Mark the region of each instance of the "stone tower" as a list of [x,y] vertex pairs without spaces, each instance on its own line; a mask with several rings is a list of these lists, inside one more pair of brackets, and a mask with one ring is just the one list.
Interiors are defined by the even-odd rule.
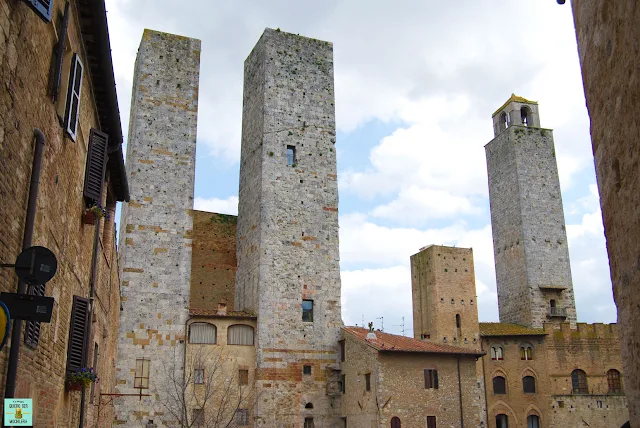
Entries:
[[476,292],[472,249],[431,245],[411,257],[414,339],[479,348],[480,343]]
[[576,314],[563,209],[552,131],[540,127],[537,103],[514,95],[493,114],[494,139],[485,146],[487,162],[500,321],[542,328],[543,322],[556,321],[566,321],[576,324]]
[[[257,427],[302,427],[306,419],[313,418],[315,426],[339,426],[338,341],[341,327],[339,254],[338,241],[338,197],[335,144],[335,118],[332,44],[326,42],[302,37],[267,28],[245,62],[244,93],[237,243],[236,309],[253,312],[259,316],[256,336],[258,401],[255,410]],[[310,374],[303,374],[304,366],[310,366]]]
[[116,400],[116,423],[138,428],[151,420],[160,428],[170,421],[159,413],[163,410],[155,398],[161,391],[165,366],[170,367],[181,359],[188,310],[190,279],[192,219],[194,184],[200,45],[199,40],[154,31],[144,30],[135,65],[126,163],[129,172],[130,202],[123,205],[119,252],[122,304],[119,334],[117,368],[117,392],[124,394],[151,394],[141,399],[126,397]]

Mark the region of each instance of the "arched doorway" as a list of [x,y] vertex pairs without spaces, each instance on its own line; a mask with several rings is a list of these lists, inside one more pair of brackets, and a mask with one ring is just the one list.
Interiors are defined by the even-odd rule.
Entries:
[[393,417],[391,420],[391,428],[401,428],[401,422],[399,418],[397,417]]

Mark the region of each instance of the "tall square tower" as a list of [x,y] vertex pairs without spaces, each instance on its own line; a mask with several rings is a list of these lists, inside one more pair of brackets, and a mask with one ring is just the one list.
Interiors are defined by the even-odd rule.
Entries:
[[335,118],[332,44],[267,28],[245,62],[245,71],[237,243],[236,310],[251,311],[259,317],[256,335],[257,359],[257,403],[255,411],[257,426],[301,426],[310,418],[316,426],[338,426],[339,403],[338,341],[341,327],[338,231],[338,197],[335,144]]
[[480,348],[480,343],[476,291],[472,249],[431,245],[420,250],[420,252],[411,256],[411,265],[414,338],[420,340],[429,340],[435,343],[442,343]]
[[116,401],[116,425],[126,427],[139,427],[152,419],[157,426],[173,426],[172,416],[162,407],[162,401],[171,399],[164,395],[167,387],[166,367],[174,366],[182,360],[190,290],[191,246],[200,55],[200,40],[145,29],[138,51],[134,74],[126,164],[129,174],[130,202],[122,208],[119,253],[122,305],[118,337],[117,378],[116,393],[149,395],[134,400],[123,398]]
[[537,103],[514,95],[493,114],[493,121],[495,138],[485,146],[487,162],[500,321],[541,328],[544,322],[555,321],[568,321],[575,325],[576,314],[562,201],[552,131],[540,127]]

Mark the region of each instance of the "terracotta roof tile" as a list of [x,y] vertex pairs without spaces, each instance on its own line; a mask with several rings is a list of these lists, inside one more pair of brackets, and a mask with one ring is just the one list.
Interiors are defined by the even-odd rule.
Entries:
[[544,329],[528,327],[510,323],[479,323],[480,333],[481,336],[529,336],[546,335]]
[[205,316],[228,317],[235,317],[254,318],[258,318],[253,314],[248,312],[240,311],[228,311],[224,314],[218,314],[218,311],[216,309],[202,308],[189,308],[189,315],[194,316]]
[[408,337],[390,334],[379,331],[375,331],[376,339],[374,340],[365,338],[370,330],[360,327],[344,327],[343,330],[351,334],[361,341],[380,351],[410,352],[423,353],[432,353],[481,356],[486,354],[480,351],[457,346],[438,344],[431,342],[418,340]]

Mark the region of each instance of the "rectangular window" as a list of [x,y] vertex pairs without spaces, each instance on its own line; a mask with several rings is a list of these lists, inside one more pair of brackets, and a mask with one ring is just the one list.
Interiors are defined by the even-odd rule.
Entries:
[[302,318],[303,322],[313,322],[313,300],[303,300],[302,303]]
[[313,418],[305,418],[304,421],[304,428],[315,428],[314,422]]
[[437,428],[436,423],[436,416],[427,416],[427,428]]
[[345,362],[346,357],[345,348],[345,340],[340,340],[342,341],[339,341],[340,350],[340,354],[341,362]]
[[295,150],[296,150],[295,146],[287,145],[286,149],[287,163],[288,166],[294,166],[296,162]]
[[438,375],[437,370],[433,369],[425,369],[424,372],[425,389],[438,389]]
[[603,402],[599,400],[597,402],[597,408],[602,408],[603,406]]
[[303,374],[306,375],[311,375],[312,373],[312,366],[308,365],[304,365],[303,368]]
[[202,368],[197,368],[195,369],[194,370],[194,383],[197,384],[204,384],[204,369]]
[[134,382],[134,388],[141,389],[149,389],[149,382],[150,360],[146,359],[142,359],[136,359],[136,364]]
[[564,401],[558,401],[558,407],[560,408],[564,408],[565,406],[565,405]]
[[341,376],[341,392],[344,394],[346,391],[346,376],[347,375],[343,374]]
[[247,409],[237,409],[235,415],[235,425],[238,426],[248,426],[249,424],[249,410]]
[[84,367],[85,363],[85,342],[89,320],[89,300],[78,296],[73,296],[72,312],[69,333],[69,338],[67,360],[67,371],[76,371]]
[[248,378],[249,378],[248,374],[248,370],[239,370],[239,383],[241,386],[245,386],[248,385]]
[[370,391],[371,387],[371,375],[370,373],[366,373],[365,376],[365,383],[366,391]]
[[200,428],[204,427],[204,409],[200,408],[201,409],[193,409],[192,412],[192,424],[191,426],[195,428],[195,427]]
[[78,124],[79,110],[83,72],[83,66],[78,55],[74,52],[70,70],[69,81],[64,120],[65,129],[72,139],[76,142]]

